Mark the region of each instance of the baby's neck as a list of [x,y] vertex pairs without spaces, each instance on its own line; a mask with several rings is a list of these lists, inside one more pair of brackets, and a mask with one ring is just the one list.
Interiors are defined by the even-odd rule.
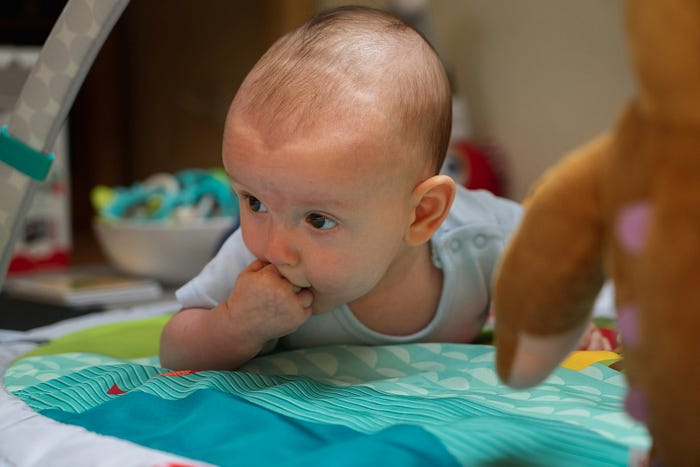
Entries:
[[349,304],[350,309],[358,320],[371,329],[382,334],[395,335],[409,335],[417,332],[426,327],[432,320],[438,307],[442,289],[443,278],[442,271],[433,264],[431,257],[431,249],[429,244],[424,244],[409,252],[402,261],[394,266],[393,277],[381,281],[372,292]]

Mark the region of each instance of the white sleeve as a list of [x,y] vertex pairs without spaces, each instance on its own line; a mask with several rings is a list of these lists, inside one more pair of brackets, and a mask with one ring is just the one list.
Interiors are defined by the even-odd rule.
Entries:
[[224,243],[216,255],[202,270],[199,274],[176,291],[175,296],[183,308],[212,308],[227,298],[240,272],[256,259],[254,255],[248,250],[243,242],[240,229],[232,234]]

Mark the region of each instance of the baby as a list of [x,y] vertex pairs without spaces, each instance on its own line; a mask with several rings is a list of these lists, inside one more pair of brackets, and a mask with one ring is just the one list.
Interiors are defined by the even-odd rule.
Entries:
[[234,369],[259,354],[277,348],[294,348],[334,344],[385,344],[419,342],[470,342],[480,331],[489,311],[491,278],[496,263],[521,215],[520,205],[482,191],[468,191],[440,172],[451,129],[451,93],[446,73],[437,54],[420,34],[389,13],[360,7],[345,7],[323,12],[276,42],[247,75],[232,103],[226,120],[223,141],[223,163],[241,203],[241,225],[200,274],[176,292],[183,309],[170,320],[161,337],[161,365],[173,369]]

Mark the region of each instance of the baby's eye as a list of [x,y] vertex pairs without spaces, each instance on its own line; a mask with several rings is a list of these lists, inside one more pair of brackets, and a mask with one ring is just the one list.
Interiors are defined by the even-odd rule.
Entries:
[[333,228],[338,224],[333,220],[324,215],[316,213],[311,213],[306,216],[306,222],[315,228],[321,230],[327,230]]
[[255,212],[267,212],[267,208],[265,206],[260,200],[253,196],[249,195],[248,194],[247,198],[250,209]]

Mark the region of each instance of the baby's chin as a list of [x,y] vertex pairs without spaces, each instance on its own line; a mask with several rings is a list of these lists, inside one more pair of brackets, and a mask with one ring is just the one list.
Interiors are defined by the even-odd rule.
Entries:
[[313,295],[313,300],[311,306],[312,315],[318,315],[323,314],[351,303],[355,299],[348,293],[342,294],[344,293],[323,294],[318,292],[318,290],[311,288]]
[[315,296],[311,306],[312,314],[314,315],[318,315],[326,313],[341,305],[321,298],[317,300],[316,295]]

